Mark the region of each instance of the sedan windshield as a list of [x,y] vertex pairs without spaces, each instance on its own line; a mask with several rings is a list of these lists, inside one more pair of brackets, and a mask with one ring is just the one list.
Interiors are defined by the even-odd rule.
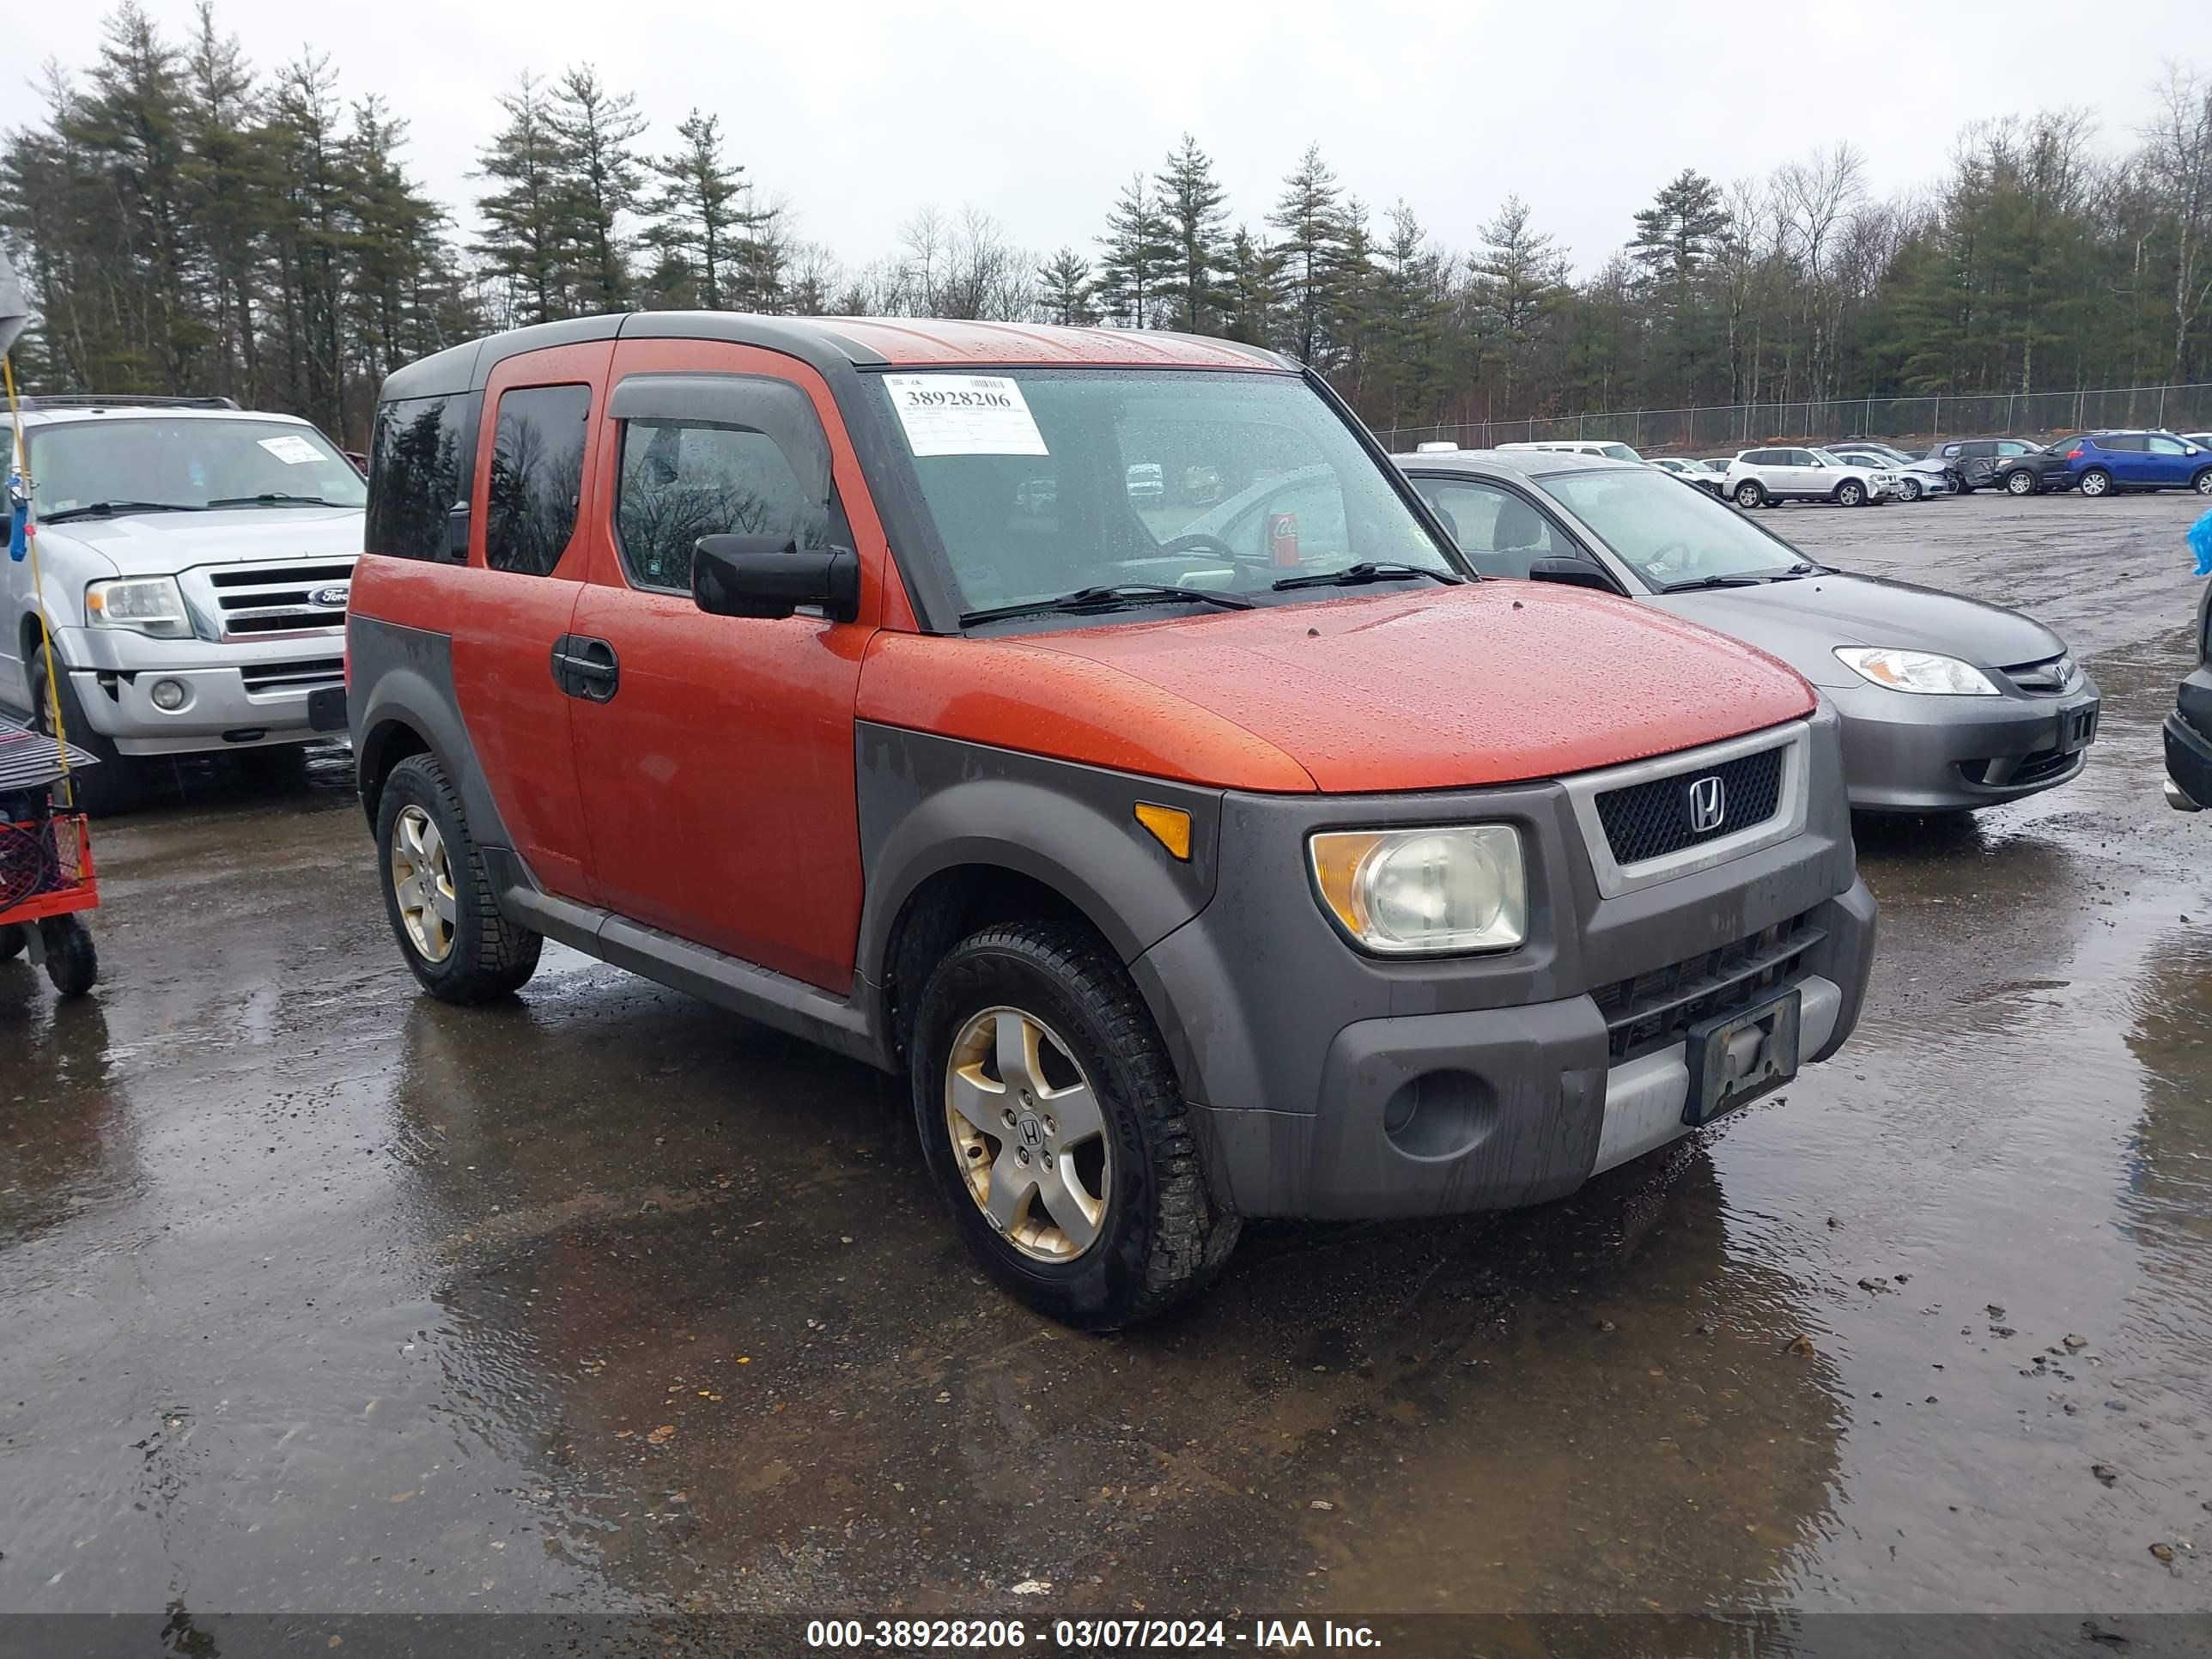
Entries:
[[1671,481],[1644,470],[1607,470],[1556,474],[1541,479],[1543,487],[1602,541],[1606,547],[1655,587],[1666,588],[1734,580],[1757,580],[1793,574],[1811,568],[1798,551],[1737,512],[1700,491],[1675,489]]
[[1345,422],[1300,379],[1267,372],[1012,370],[986,374],[938,372],[882,375],[882,417],[898,447],[910,456],[965,619],[972,623],[1060,612],[1087,618],[1124,609],[1170,605],[1188,588],[1191,605],[1219,605],[1224,596],[1260,605],[1332,599],[1377,586],[1458,580],[1458,568]]
[[200,510],[211,507],[281,507],[289,503],[359,507],[366,502],[366,484],[355,467],[313,428],[295,422],[194,416],[140,416],[55,422],[32,429],[28,453],[34,515],[92,517],[127,511]]

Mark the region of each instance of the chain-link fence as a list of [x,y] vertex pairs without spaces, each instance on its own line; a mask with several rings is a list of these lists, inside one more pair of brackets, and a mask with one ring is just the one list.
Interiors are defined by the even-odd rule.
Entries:
[[2177,431],[2212,431],[2212,382],[2187,385],[2026,393],[1796,401],[1551,416],[1387,429],[1378,434],[1392,452],[1411,452],[1422,443],[1449,442],[1460,448],[1486,448],[1510,442],[1574,440],[1620,441],[1647,454],[1725,453],[1775,442],[1818,442],[1863,436],[1926,445],[1945,437],[2018,435],[2039,439],[2103,428],[2163,428]]

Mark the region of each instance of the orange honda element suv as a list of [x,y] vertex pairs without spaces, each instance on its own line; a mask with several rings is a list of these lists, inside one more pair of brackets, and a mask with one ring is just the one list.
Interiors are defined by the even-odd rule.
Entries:
[[644,313],[526,328],[441,352],[390,376],[374,422],[364,556],[353,575],[343,708],[398,945],[424,987],[454,1003],[509,996],[529,980],[546,938],[910,1078],[921,1146],[960,1231],[1000,1283],[1059,1320],[1106,1329],[1159,1312],[1218,1271],[1246,1217],[1364,1218],[1455,1212],[1549,1200],[1773,1088],[1841,1045],[1857,1018],[1875,912],[1856,874],[1835,717],[1787,666],[1695,626],[1565,584],[1477,579],[1436,516],[1321,380],[1266,350],[1175,336],[981,324]]

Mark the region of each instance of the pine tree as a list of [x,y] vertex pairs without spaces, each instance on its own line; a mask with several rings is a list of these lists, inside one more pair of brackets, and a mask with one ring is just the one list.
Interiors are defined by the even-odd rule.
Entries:
[[1302,362],[1326,370],[1332,366],[1340,343],[1332,337],[1332,324],[1340,318],[1351,254],[1343,196],[1334,175],[1316,146],[1310,146],[1289,177],[1268,222],[1283,234],[1275,248],[1281,260],[1287,349]]
[[1140,173],[1126,187],[1109,216],[1094,291],[1104,318],[1122,327],[1140,328],[1158,325],[1162,305],[1160,292],[1172,258],[1169,224],[1149,181]]
[[544,107],[543,119],[560,156],[556,167],[570,224],[566,235],[580,252],[576,303],[588,313],[628,309],[631,303],[629,261],[618,222],[636,203],[645,169],[633,146],[647,125],[637,111],[634,94],[612,93],[602,85],[590,65],[568,69]]
[[[680,148],[649,163],[662,185],[647,210],[653,221],[647,239],[663,252],[665,265],[655,280],[665,303],[684,303],[710,310],[732,308],[740,288],[741,243],[755,228],[745,208],[744,168],[724,157],[720,118],[694,107],[677,130]],[[688,297],[670,298],[676,281],[688,284]]]
[[498,186],[476,201],[488,230],[475,249],[506,289],[510,323],[520,325],[539,323],[575,314],[574,218],[565,197],[569,159],[553,126],[540,82],[526,73],[520,77],[515,90],[497,100],[507,117],[507,125],[480,155],[480,173]]
[[1087,326],[1096,324],[1098,316],[1092,301],[1093,288],[1089,264],[1072,247],[1063,246],[1037,270],[1039,304],[1046,321],[1063,325]]
[[1230,240],[1225,265],[1224,337],[1249,344],[1273,347],[1281,331],[1283,257],[1267,243],[1241,224]]
[[1688,377],[1715,333],[1702,289],[1729,228],[1729,217],[1713,180],[1687,167],[1658,191],[1651,205],[1635,214],[1636,234],[1630,244],[1629,253],[1643,271],[1642,286],[1654,307],[1653,360],[1647,372],[1668,396],[1689,396]]
[[1484,229],[1482,251],[1470,258],[1472,300],[1488,348],[1486,356],[1503,380],[1502,408],[1509,413],[1516,408],[1515,393],[1528,379],[1541,324],[1566,296],[1567,265],[1553,239],[1532,229],[1530,210],[1516,197],[1509,197],[1495,218]]
[[281,210],[272,220],[285,370],[289,382],[287,402],[343,441],[347,436],[344,265],[351,240],[350,211],[357,184],[340,130],[334,76],[327,58],[303,57],[279,71],[270,111],[271,153]]
[[252,405],[264,397],[258,331],[259,263],[270,227],[268,210],[273,181],[254,75],[236,38],[218,32],[210,0],[199,0],[186,57],[181,131],[185,150],[184,170],[189,222],[204,262],[205,281],[211,294],[213,342],[217,366],[206,384]]
[[1227,219],[1226,193],[1213,176],[1212,161],[1187,132],[1156,179],[1157,201],[1169,254],[1156,289],[1166,325],[1193,334],[1218,333],[1228,297],[1224,285],[1226,252],[1224,230]]
[[1401,200],[1390,211],[1388,236],[1376,252],[1373,294],[1374,335],[1370,346],[1369,383],[1372,398],[1391,424],[1420,422],[1438,414],[1447,392],[1451,314],[1449,278],[1443,257],[1435,250],[1411,207]]

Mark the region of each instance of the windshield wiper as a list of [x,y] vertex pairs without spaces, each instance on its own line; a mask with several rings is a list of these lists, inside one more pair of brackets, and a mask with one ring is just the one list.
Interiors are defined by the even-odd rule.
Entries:
[[1462,578],[1446,571],[1399,562],[1360,562],[1340,570],[1297,575],[1277,580],[1270,585],[1273,592],[1324,586],[1346,586],[1414,577],[1427,577],[1446,585],[1460,585]]
[[214,499],[206,504],[210,508],[245,506],[341,505],[318,495],[304,495],[278,493],[264,493],[254,495]]
[[1087,586],[1058,597],[965,612],[959,618],[963,628],[1012,617],[1054,613],[1079,614],[1121,609],[1142,604],[1186,601],[1232,610],[1253,609],[1253,601],[1237,595],[1210,590],[1164,584],[1127,583]]
[[34,513],[34,521],[49,525],[81,518],[131,513],[205,510],[197,504],[123,500],[98,501],[47,513]]
[[1768,579],[1759,576],[1735,575],[1711,575],[1667,585],[1659,591],[1668,592],[1723,587],[1735,587],[1762,585]]

